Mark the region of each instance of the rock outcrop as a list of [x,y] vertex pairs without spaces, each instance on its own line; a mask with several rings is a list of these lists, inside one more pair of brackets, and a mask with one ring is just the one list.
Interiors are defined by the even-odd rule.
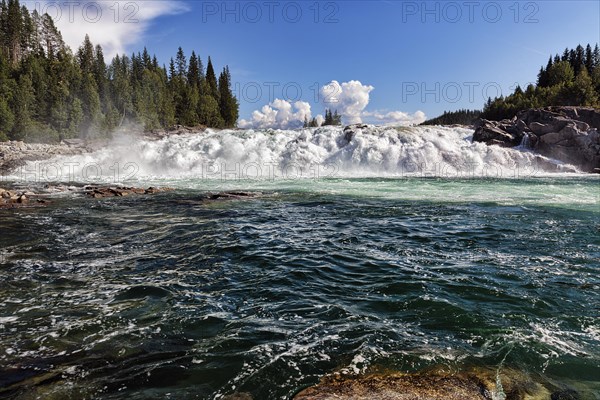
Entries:
[[481,120],[473,136],[473,141],[508,147],[522,146],[537,152],[541,155],[574,165],[586,172],[600,172],[600,110],[592,108],[574,107],[549,107],[541,109],[533,109],[522,111],[510,120],[496,121]]

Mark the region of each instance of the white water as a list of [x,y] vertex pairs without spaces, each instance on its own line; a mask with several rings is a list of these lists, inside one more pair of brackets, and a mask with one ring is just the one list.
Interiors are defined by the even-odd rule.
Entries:
[[116,138],[110,146],[96,152],[79,156],[62,157],[42,162],[30,163],[18,172],[17,180],[55,181],[70,182],[114,181],[121,182],[136,180],[171,179],[198,179],[221,180],[326,178],[427,176],[468,178],[472,177],[517,178],[545,175],[558,172],[563,168],[559,163],[517,148],[511,149],[471,142],[472,129],[437,127],[394,128],[372,127],[357,130],[355,135],[346,135],[340,126],[298,130],[241,130],[207,131],[202,133],[167,137],[154,141],[124,136]]

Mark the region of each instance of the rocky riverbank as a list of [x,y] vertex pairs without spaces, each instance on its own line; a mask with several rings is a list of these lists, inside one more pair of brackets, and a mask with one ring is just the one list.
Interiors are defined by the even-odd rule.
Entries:
[[540,109],[533,109],[522,111],[510,120],[495,121],[481,120],[473,136],[473,141],[508,147],[513,147],[521,145],[544,156],[574,165],[586,172],[600,173],[600,110],[592,108],[576,107],[549,107]]

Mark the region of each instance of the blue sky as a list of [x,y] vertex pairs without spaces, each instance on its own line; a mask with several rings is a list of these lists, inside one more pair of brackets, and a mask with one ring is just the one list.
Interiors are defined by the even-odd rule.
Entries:
[[[481,108],[486,94],[494,96],[499,88],[506,94],[517,83],[523,85],[535,81],[539,67],[546,64],[549,55],[583,44],[600,42],[600,2],[596,1],[471,1],[443,2],[401,1],[261,1],[251,2],[191,1],[137,2],[137,15],[142,17],[138,24],[113,23],[109,27],[79,23],[69,26],[75,33],[90,30],[92,41],[109,44],[111,34],[124,36],[118,41],[112,40],[114,48],[130,52],[147,46],[165,64],[181,45],[188,55],[195,49],[205,63],[209,54],[218,68],[229,65],[240,101],[240,118],[251,121],[252,112],[277,99],[294,101],[301,100],[309,104],[312,115],[322,114],[326,104],[318,89],[333,80],[340,83],[358,81],[364,86],[348,86],[338,101],[350,120],[358,115],[363,121],[383,123],[408,123],[423,116],[417,110],[432,118],[447,110],[462,108]],[[277,116],[279,109],[271,107],[262,113],[265,121]],[[302,115],[292,104],[285,121]],[[61,30],[67,22],[64,16],[58,24]],[[124,9],[118,19],[124,19]]]

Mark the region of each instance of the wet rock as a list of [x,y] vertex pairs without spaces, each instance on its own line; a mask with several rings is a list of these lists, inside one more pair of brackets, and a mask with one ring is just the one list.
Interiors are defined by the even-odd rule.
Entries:
[[39,198],[33,201],[33,197],[38,197],[40,196],[29,190],[25,191],[11,191],[3,189],[0,189],[0,209],[14,208],[35,207],[43,206],[50,203],[49,201],[44,199]]
[[167,191],[171,191],[174,189],[168,188],[159,188],[151,187],[147,189],[131,187],[108,187],[86,186],[84,190],[87,196],[95,198],[126,197],[131,195],[135,195],[154,194],[161,193]]
[[224,397],[223,396],[223,400],[253,400],[253,398],[250,394],[246,393],[236,393],[234,394],[228,395]]
[[[405,374],[395,373],[384,375],[375,375],[347,378],[340,375],[325,378],[316,386],[303,390],[295,396],[294,400],[352,400],[356,399],[385,400],[489,400],[501,398],[508,400],[521,400],[546,399],[550,398],[550,392],[542,385],[534,381],[528,375],[515,371],[509,370],[500,372],[490,369],[474,369],[466,372],[452,373],[440,371],[431,371],[413,374]],[[501,387],[496,383],[501,381]]]
[[485,143],[489,145],[498,145],[508,147],[512,147],[520,145],[525,134],[529,134],[529,148],[544,156],[575,165],[585,172],[597,172],[600,168],[600,110],[592,108],[580,107],[545,107],[547,108],[525,110],[519,113],[512,120],[494,121],[481,120],[473,136],[473,141]]
[[504,147],[514,147],[519,145],[522,139],[522,134],[520,137],[516,128],[513,133],[510,133],[506,130],[507,124],[498,123],[494,121],[482,120],[481,125],[477,127],[473,137],[473,141],[485,143],[489,145],[498,145]]
[[209,195],[208,200],[222,200],[241,199],[254,198],[262,195],[262,193],[256,192],[250,192],[235,191],[231,192],[223,192]]
[[357,134],[358,132],[356,131],[368,128],[368,125],[362,124],[353,124],[355,125],[350,125],[345,127],[343,133],[344,131],[344,139],[345,139],[347,143],[351,142]]

